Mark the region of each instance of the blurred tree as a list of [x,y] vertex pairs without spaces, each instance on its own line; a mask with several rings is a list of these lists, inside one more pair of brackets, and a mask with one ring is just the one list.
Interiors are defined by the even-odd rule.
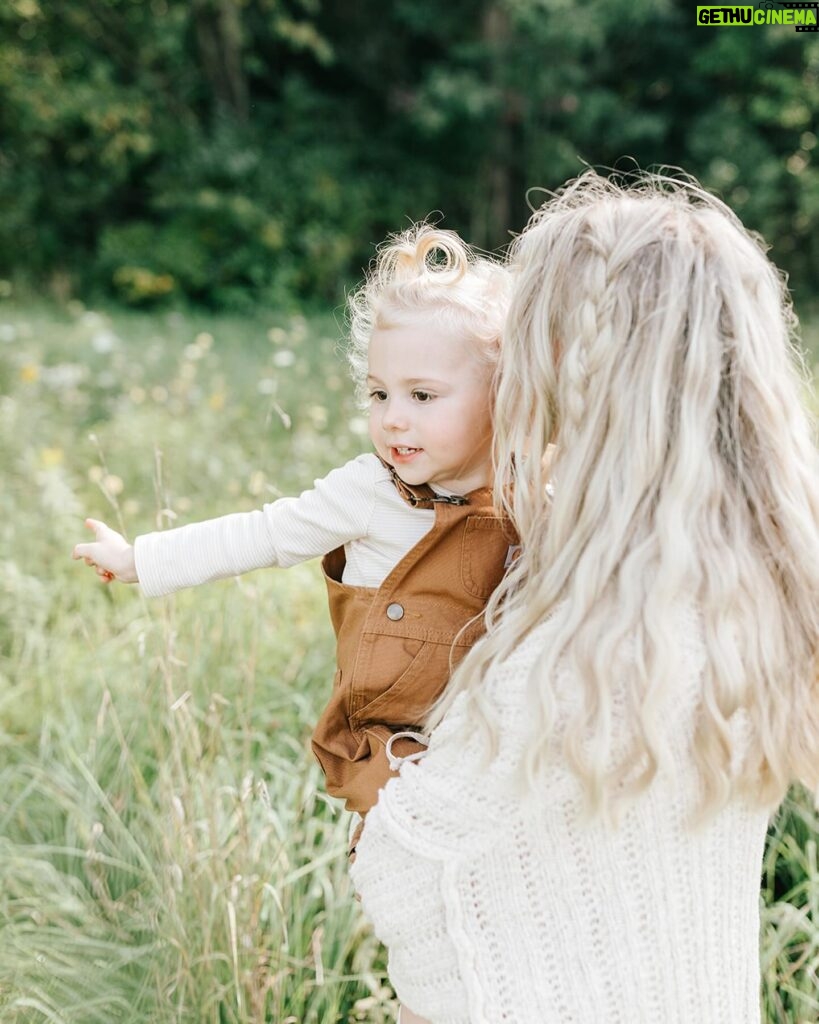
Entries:
[[611,167],[626,157],[640,165],[679,164],[722,193],[750,225],[766,234],[798,290],[816,286],[819,263],[819,172],[815,163],[819,106],[819,37],[782,26],[737,31],[696,28],[691,7],[676,0],[437,0],[359,0],[351,5],[319,0],[49,0],[5,0],[0,18],[0,273],[70,276],[79,289],[102,285],[132,302],[182,295],[219,305],[311,297],[335,300],[387,232],[441,209],[448,224],[485,248],[502,247],[527,218],[527,188],[555,187],[586,164]]
[[242,58],[243,44],[243,34],[240,7],[236,0],[191,0],[191,15],[198,47],[198,55],[204,78],[208,84],[216,106],[224,113],[234,116],[241,121],[246,121],[248,114],[248,85]]

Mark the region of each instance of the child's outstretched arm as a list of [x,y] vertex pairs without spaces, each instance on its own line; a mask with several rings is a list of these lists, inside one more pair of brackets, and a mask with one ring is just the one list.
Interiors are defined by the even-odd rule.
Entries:
[[97,572],[103,582],[109,583],[115,579],[127,583],[138,583],[133,546],[120,534],[99,520],[85,519],[85,525],[94,531],[95,541],[77,544],[74,548],[72,558],[82,559]]
[[138,582],[144,596],[155,597],[214,580],[227,578],[264,567],[278,566],[284,568],[324,554],[349,541],[368,535],[378,487],[395,488],[374,454],[356,458],[334,470],[298,497],[282,498],[255,511],[232,514],[175,528],[137,536],[132,547],[120,534],[94,519],[85,521],[95,532],[95,541],[75,546],[73,556],[94,567],[102,581]]

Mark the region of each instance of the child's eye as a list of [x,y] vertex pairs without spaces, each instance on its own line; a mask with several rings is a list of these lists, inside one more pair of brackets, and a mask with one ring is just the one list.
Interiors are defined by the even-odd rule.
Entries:
[[370,400],[378,403],[386,401],[387,395],[385,391],[379,389],[375,389],[369,392],[369,396]]
[[421,390],[416,390],[412,393],[415,400],[420,403],[426,403],[432,400],[433,396],[430,392]]

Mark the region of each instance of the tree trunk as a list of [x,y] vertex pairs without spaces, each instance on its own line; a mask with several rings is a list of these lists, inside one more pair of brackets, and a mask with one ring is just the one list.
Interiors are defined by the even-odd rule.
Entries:
[[492,2],[485,9],[482,27],[482,37],[489,53],[491,80],[501,97],[496,121],[486,159],[479,173],[479,179],[472,219],[472,241],[485,248],[492,249],[507,245],[510,239],[510,231],[519,229],[523,224],[525,205],[524,188],[520,171],[522,159],[523,138],[520,97],[505,83],[505,71],[511,34],[509,17],[502,3]]
[[242,65],[242,33],[241,14],[237,0],[192,0],[192,13],[197,44],[203,73],[210,87],[217,109],[227,111],[240,120],[245,121],[248,115],[248,93],[247,82]]

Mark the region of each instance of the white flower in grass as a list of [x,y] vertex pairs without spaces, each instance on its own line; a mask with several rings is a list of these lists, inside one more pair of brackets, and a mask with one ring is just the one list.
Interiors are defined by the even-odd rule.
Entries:
[[349,420],[348,425],[350,432],[356,435],[363,436],[367,435],[368,431],[368,421],[362,417],[354,417]]
[[94,333],[91,339],[91,344],[94,351],[100,354],[109,354],[120,344],[120,340],[111,330],[103,329]]
[[328,420],[328,412],[326,408],[320,405],[312,405],[307,407],[306,412],[313,426],[318,429],[322,429],[327,426]]
[[106,493],[114,497],[122,493],[124,486],[123,480],[118,476],[114,474],[108,474],[103,477],[101,484]]
[[286,331],[279,327],[268,329],[267,336],[271,344],[279,345],[284,343],[287,337]]
[[289,349],[283,349],[274,355],[272,361],[275,366],[281,368],[291,367],[296,361],[296,355]]
[[257,497],[265,490],[266,480],[264,472],[257,470],[251,474],[248,484],[248,491],[252,496]]
[[46,386],[55,391],[68,390],[77,387],[85,378],[87,374],[86,368],[77,364],[61,363],[53,366],[42,368],[41,379]]

